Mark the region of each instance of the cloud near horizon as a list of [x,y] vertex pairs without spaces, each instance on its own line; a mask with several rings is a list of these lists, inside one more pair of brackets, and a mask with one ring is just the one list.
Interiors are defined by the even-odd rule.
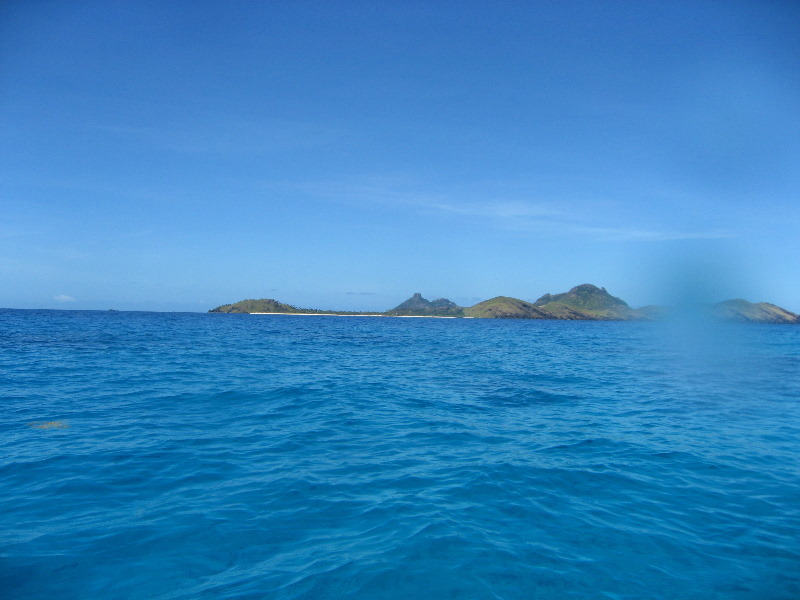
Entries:
[[54,301],[59,302],[76,302],[75,298],[71,296],[63,294],[57,294],[53,299]]
[[572,217],[567,212],[552,209],[545,205],[527,205],[523,203],[491,203],[483,205],[468,204],[461,206],[442,204],[430,205],[428,208],[443,212],[494,219],[495,223],[502,223],[504,227],[516,230],[529,231],[554,235],[590,235],[598,242],[613,241],[654,242],[696,239],[722,239],[736,237],[733,232],[716,230],[706,231],[694,231],[646,229],[619,227],[587,226],[586,222],[595,218],[584,217],[580,219]]
[[414,209],[423,214],[447,214],[483,220],[488,226],[519,231],[527,231],[554,236],[589,236],[597,242],[666,242],[680,240],[711,240],[737,237],[732,230],[658,227],[647,223],[629,223],[622,225],[612,221],[591,208],[591,203],[518,200],[514,199],[470,200],[463,199],[456,201],[451,194],[419,191],[419,181],[373,180],[359,183],[329,182],[304,185],[303,190],[319,197],[326,197],[341,201],[360,201]]

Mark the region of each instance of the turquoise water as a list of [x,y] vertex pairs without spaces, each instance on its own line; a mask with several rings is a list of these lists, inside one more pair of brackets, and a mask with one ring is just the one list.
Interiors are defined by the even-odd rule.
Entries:
[[[0,597],[47,599],[330,598],[601,599],[797,599],[800,587],[800,326],[740,326],[712,330],[631,323],[414,319],[0,310]],[[64,427],[30,426],[55,420]]]

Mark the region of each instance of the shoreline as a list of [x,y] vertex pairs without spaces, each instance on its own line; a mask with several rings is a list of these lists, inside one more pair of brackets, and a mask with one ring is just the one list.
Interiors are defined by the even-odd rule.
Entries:
[[438,316],[432,315],[396,315],[374,314],[348,314],[326,313],[295,313],[273,312],[255,312],[251,313],[242,313],[240,314],[263,315],[275,315],[298,316],[328,316],[351,317],[372,317],[395,318],[428,318],[451,319],[470,319],[475,317]]

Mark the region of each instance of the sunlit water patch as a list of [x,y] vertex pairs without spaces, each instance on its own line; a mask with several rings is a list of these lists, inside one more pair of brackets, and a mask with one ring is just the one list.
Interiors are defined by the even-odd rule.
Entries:
[[800,590],[800,326],[740,326],[693,336],[642,323],[405,319],[0,310],[0,597],[45,599],[332,598],[425,598],[796,599]]

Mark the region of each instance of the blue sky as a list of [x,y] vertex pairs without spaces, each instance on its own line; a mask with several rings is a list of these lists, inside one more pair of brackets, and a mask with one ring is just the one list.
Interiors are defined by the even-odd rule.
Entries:
[[590,281],[637,305],[661,302],[688,281],[711,301],[732,297],[769,301],[800,312],[800,4],[785,2],[104,2],[6,2],[0,10],[0,307],[202,311],[244,298],[271,297],[297,305],[341,309],[387,310],[415,292],[470,304],[499,294],[531,300]]

